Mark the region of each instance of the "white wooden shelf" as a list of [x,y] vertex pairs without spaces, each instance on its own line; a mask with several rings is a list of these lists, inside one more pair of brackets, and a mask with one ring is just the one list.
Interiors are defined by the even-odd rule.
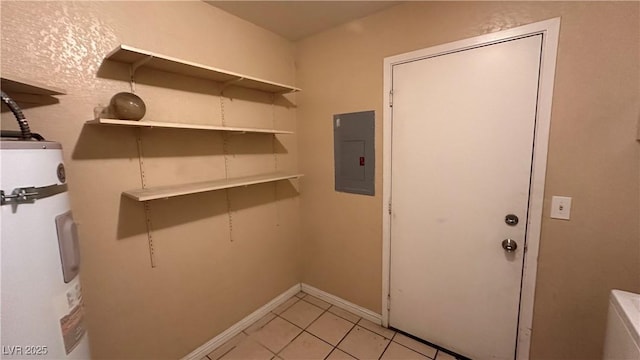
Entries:
[[2,90],[8,93],[13,93],[35,95],[47,95],[51,96],[56,95],[63,95],[67,92],[63,89],[46,85],[40,83],[25,79],[13,76],[2,75],[0,86]]
[[237,86],[254,89],[271,93],[284,93],[300,91],[300,89],[289,85],[281,84],[233,72],[212,67],[136,48],[126,45],[120,45],[105,57],[106,59],[123,63],[130,64],[134,70],[141,67],[146,67],[173,73],[211,80]]
[[137,189],[123,192],[123,195],[140,202],[159,199],[164,199],[177,196],[218,190],[252,185],[283,180],[300,178],[304,174],[294,173],[275,172],[273,173],[251,176],[194,183],[159,187],[143,189]]
[[137,121],[113,119],[101,118],[85,122],[89,124],[124,126],[137,127],[160,128],[191,129],[199,130],[220,131],[247,133],[281,134],[294,134],[290,131],[254,128],[231,127],[212,125],[206,125],[182,123],[147,121]]

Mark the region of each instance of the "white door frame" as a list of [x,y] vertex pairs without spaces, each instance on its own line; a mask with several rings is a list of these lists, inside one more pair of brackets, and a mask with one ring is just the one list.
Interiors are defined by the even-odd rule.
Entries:
[[383,227],[382,322],[384,326],[389,326],[390,261],[391,239],[391,189],[392,109],[390,105],[392,100],[391,88],[393,66],[403,63],[515,39],[532,35],[543,34],[541,59],[540,80],[537,108],[532,169],[531,193],[527,231],[527,244],[525,253],[517,340],[517,359],[524,360],[529,358],[536,278],[543,205],[548,143],[552,100],[560,22],[560,17],[506,30],[389,57],[384,59],[384,82],[383,95],[384,101],[383,128]]

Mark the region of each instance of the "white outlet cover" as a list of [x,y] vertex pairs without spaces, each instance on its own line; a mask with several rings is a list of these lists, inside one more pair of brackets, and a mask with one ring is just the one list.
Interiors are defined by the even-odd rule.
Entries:
[[550,216],[555,219],[570,220],[570,216],[572,199],[571,197],[557,196],[553,196],[552,199],[551,212]]

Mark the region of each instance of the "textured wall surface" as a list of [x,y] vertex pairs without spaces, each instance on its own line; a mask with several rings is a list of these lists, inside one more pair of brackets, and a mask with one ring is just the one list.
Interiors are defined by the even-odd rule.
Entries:
[[[383,61],[385,57],[556,17],[562,17],[553,103],[541,243],[540,247],[531,354],[531,359],[596,359],[601,357],[609,290],[613,288],[640,291],[639,166],[639,145],[636,139],[640,102],[640,5],[636,2],[536,2],[409,2],[297,42],[297,84],[306,90],[299,95],[300,148],[301,169],[306,175],[302,189],[303,281],[377,312],[381,312],[382,232],[382,157]],[[332,114],[371,109],[376,110],[376,197],[338,193],[333,191]],[[572,221],[549,219],[550,198],[554,195],[573,196]]]
[[[293,44],[202,2],[1,2],[2,74],[19,76],[66,89],[58,104],[25,107],[34,130],[63,143],[74,215],[80,226],[84,291],[94,358],[180,358],[300,280],[377,312],[381,312],[382,200],[380,195],[382,168],[382,67],[384,57],[559,16],[562,20],[554,96],[531,359],[597,359],[601,354],[608,292],[612,287],[640,292],[639,161],[636,137],[640,103],[640,9],[638,3],[521,3],[452,2],[406,3]],[[142,139],[148,184],[152,186],[225,177],[224,136],[192,131],[146,130],[85,126],[97,105],[106,105],[113,93],[129,90],[127,66],[101,61],[104,55],[121,43],[283,83],[294,83],[305,90],[300,95],[275,99],[250,91],[227,91],[221,103],[216,83],[147,70],[137,73],[137,93],[147,102],[149,120],[221,124],[223,107],[227,125],[283,128],[300,134],[277,136],[248,135],[227,137],[227,174],[237,176],[279,169],[294,170],[299,159],[304,174],[300,209],[295,183],[287,182],[230,190],[232,230],[224,191],[151,202],[151,211],[157,266],[151,269],[143,205],[121,197],[121,191],[141,187],[136,138]],[[376,110],[376,197],[333,192],[332,114],[371,109]],[[574,197],[571,222],[548,219],[551,195]],[[2,113],[2,128],[17,128],[10,114]],[[296,237],[302,233],[302,254]]]
[[[103,57],[120,43],[282,83],[294,83],[293,47],[290,42],[202,2],[1,2],[2,76],[16,76],[67,89],[56,104],[37,106],[25,104],[25,113],[34,131],[63,144],[74,217],[79,224],[82,259],[82,278],[93,358],[181,358],[299,281],[299,265],[297,183],[286,181],[229,190],[230,216],[227,210],[227,194],[224,190],[150,202],[152,231],[157,267],[151,267],[143,205],[121,196],[122,191],[142,187],[136,138],[141,138],[147,186],[154,186],[225,178],[224,140],[227,149],[226,174],[231,177],[281,170],[294,170],[297,165],[296,135],[235,135],[224,138],[221,133],[184,130],[116,128],[84,125],[94,117],[94,107],[107,104],[114,93],[129,90],[127,65],[102,61]],[[275,97],[254,91],[227,89],[221,101],[218,83],[145,69],[138,71],[136,93],[146,101],[148,120],[272,128],[296,131],[294,97]],[[2,129],[18,128],[10,113],[2,113]]]

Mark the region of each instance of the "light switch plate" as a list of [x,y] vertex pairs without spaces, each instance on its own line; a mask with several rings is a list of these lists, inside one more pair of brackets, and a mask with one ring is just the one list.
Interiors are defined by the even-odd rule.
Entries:
[[570,216],[572,199],[571,197],[553,196],[552,199],[552,204],[550,217],[555,219],[570,220]]

